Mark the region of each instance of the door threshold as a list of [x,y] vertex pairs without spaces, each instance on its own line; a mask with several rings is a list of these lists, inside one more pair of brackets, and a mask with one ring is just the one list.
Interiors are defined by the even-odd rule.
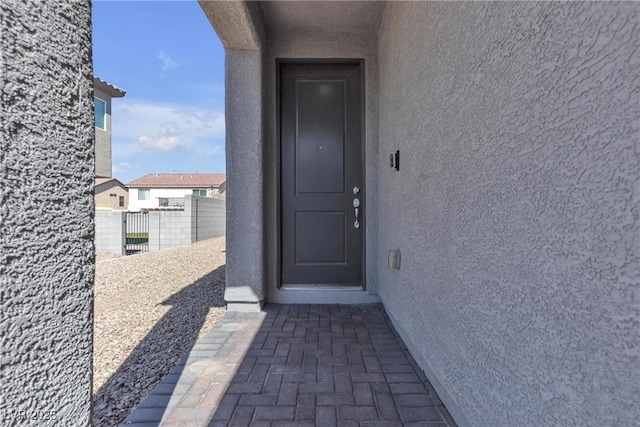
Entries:
[[365,291],[361,285],[352,285],[330,284],[300,284],[298,285],[283,285],[278,289],[283,290],[335,290],[358,291]]
[[330,285],[288,285],[270,292],[266,301],[278,304],[364,304],[377,303],[382,302],[377,294],[370,294],[360,286]]

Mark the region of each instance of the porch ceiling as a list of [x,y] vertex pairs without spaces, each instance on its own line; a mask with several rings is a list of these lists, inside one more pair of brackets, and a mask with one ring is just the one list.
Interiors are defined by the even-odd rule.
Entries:
[[260,4],[266,26],[268,32],[309,31],[364,34],[371,33],[377,33],[385,5],[385,1],[265,1]]

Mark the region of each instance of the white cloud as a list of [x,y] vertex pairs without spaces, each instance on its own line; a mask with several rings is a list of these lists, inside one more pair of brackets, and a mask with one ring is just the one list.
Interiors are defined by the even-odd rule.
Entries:
[[197,151],[198,155],[205,157],[210,157],[215,155],[224,151],[224,145],[214,145],[216,146],[208,147],[204,148]]
[[118,174],[126,171],[131,168],[132,165],[126,162],[118,162],[120,163],[113,164],[112,167],[112,175]]
[[114,158],[123,158],[145,151],[168,151],[185,148],[199,149],[204,146],[209,147],[218,146],[225,135],[224,114],[218,111],[175,104],[162,104],[128,98],[123,98],[113,103],[112,141]]
[[169,137],[167,136],[162,136],[156,138],[142,135],[138,139],[139,144],[146,148],[151,150],[170,151],[178,148],[184,146],[184,143],[178,138],[174,136]]
[[185,146],[184,142],[178,137],[182,132],[172,123],[166,123],[160,126],[159,137],[154,137],[143,135],[138,137],[138,143],[144,147],[151,150],[169,151]]
[[167,53],[163,51],[159,51],[158,54],[158,59],[160,59],[162,63],[162,70],[163,72],[171,68],[174,68],[178,66],[178,63],[172,60],[171,56]]

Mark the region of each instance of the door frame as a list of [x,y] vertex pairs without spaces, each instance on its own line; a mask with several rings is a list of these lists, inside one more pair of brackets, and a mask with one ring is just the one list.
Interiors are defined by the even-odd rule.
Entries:
[[[276,233],[277,258],[276,273],[276,290],[299,289],[330,289],[359,290],[366,291],[367,287],[366,264],[367,241],[366,237],[367,231],[368,214],[366,175],[366,119],[365,90],[366,86],[365,75],[365,60],[361,58],[340,58],[336,59],[326,58],[310,58],[306,59],[294,58],[276,58],[275,77],[275,134],[276,192],[277,196],[276,211],[277,228]],[[361,146],[362,176],[361,197],[363,209],[361,219],[362,235],[361,272],[362,282],[361,286],[336,285],[332,284],[282,285],[282,187],[281,180],[282,176],[281,113],[282,106],[281,99],[282,83],[281,85],[282,74],[281,69],[283,64],[355,65],[360,68],[360,92],[361,102],[360,106]]]

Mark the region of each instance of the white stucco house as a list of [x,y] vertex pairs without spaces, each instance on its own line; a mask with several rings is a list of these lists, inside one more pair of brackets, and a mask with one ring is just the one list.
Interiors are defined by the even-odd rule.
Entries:
[[129,191],[129,198],[128,211],[135,211],[156,208],[184,206],[184,195],[192,195],[222,199],[226,198],[225,185],[226,178],[224,173],[151,173],[127,183]]
[[[227,263],[225,267],[227,310],[260,310],[265,303],[380,303],[459,426],[631,426],[640,420],[640,112],[640,4],[632,2],[221,2],[199,1],[225,48],[227,187]],[[0,177],[3,186],[0,225],[2,295],[1,308],[3,415],[38,416],[32,425],[90,425],[94,254],[94,128],[91,47],[91,4],[89,0],[41,2],[10,0],[0,3],[3,60],[0,64],[3,120]]]

